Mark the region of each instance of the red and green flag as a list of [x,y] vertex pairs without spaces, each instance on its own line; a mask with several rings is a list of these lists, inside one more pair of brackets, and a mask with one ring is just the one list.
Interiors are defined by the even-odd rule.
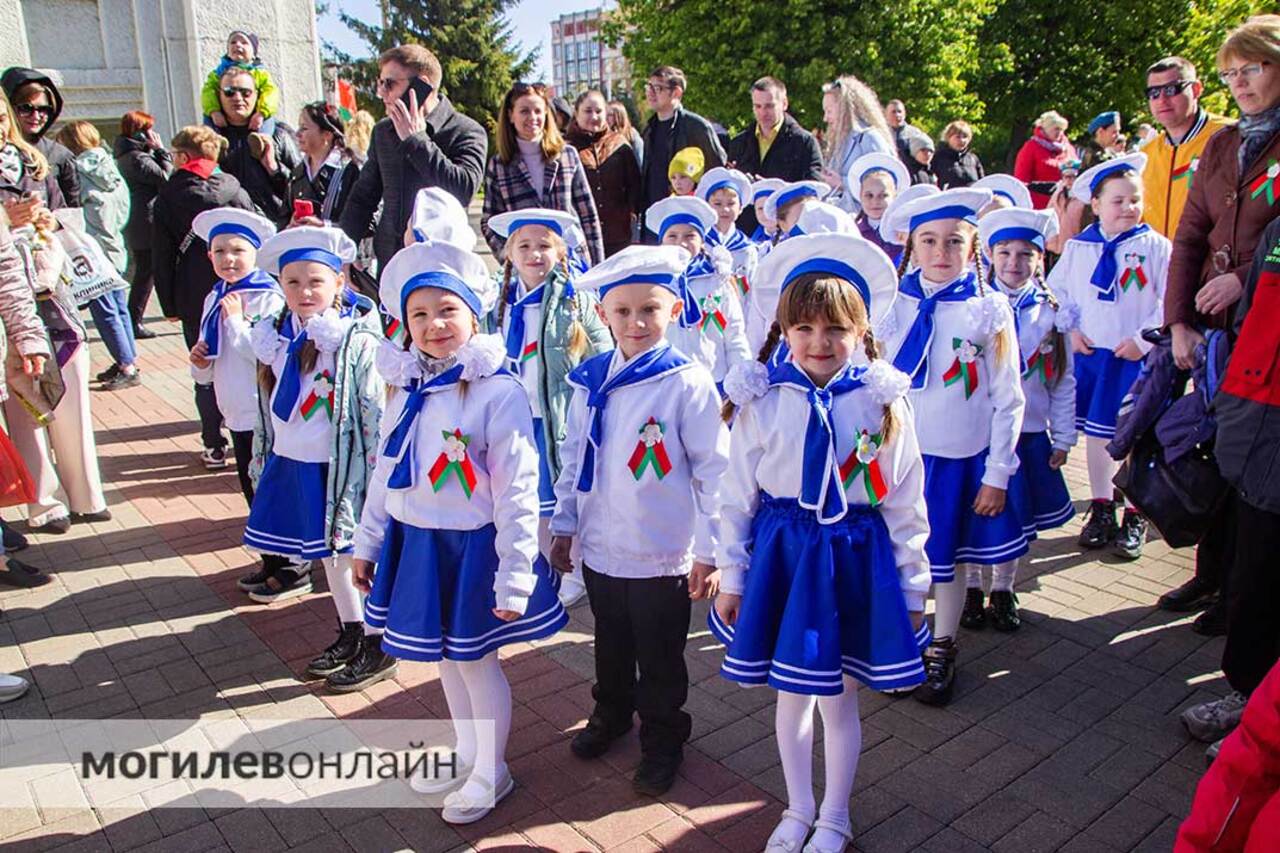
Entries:
[[857,480],[861,479],[870,505],[875,506],[882,502],[889,490],[877,458],[878,451],[882,443],[881,433],[871,434],[866,430],[862,430],[855,446],[839,469],[843,486],[846,492]]
[[311,390],[300,406],[300,412],[305,420],[310,420],[317,412],[324,411],[331,421],[333,414],[334,386],[332,375],[327,370],[316,374],[314,378]]
[[1147,286],[1148,280],[1142,264],[1145,260],[1145,256],[1134,256],[1136,260],[1130,258],[1130,265],[1126,267],[1121,279],[1121,289],[1127,292],[1131,286],[1136,285],[1140,291]]
[[952,364],[943,375],[944,385],[950,386],[958,382],[963,384],[965,398],[969,399],[977,389],[979,383],[977,367],[977,357],[982,351],[982,347],[973,343],[967,339],[953,338],[953,348],[956,353],[956,357]]
[[747,279],[744,275],[738,274],[733,277],[734,282],[739,292],[740,296],[746,297],[750,290],[750,285]]
[[1051,357],[1053,350],[1052,346],[1043,345],[1026,360],[1026,368],[1023,374],[1023,379],[1038,374],[1045,385],[1052,384],[1054,376],[1054,363]]
[[467,448],[471,437],[461,433],[460,429],[441,431],[444,442],[444,449],[437,458],[428,473],[434,491],[438,492],[446,485],[450,478],[456,476],[468,500],[472,497],[477,481],[473,466],[468,454]]
[[335,81],[334,96],[335,106],[344,122],[349,122],[355,115],[358,109],[354,87],[351,82],[337,77]]
[[535,358],[538,353],[538,343],[536,339],[526,344],[521,353],[519,361],[521,365]]
[[1194,174],[1198,167],[1199,157],[1193,157],[1190,161],[1174,169],[1171,174],[1171,181],[1185,180],[1187,182],[1186,189],[1189,191],[1193,182]]
[[660,481],[673,469],[663,441],[665,426],[651,416],[639,431],[640,438],[627,464],[637,482],[647,468],[651,468]]

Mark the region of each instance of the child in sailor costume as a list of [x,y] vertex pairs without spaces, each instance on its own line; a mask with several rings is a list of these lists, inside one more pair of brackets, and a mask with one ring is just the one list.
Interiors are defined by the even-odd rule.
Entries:
[[[548,556],[550,544],[549,520],[555,509],[554,483],[561,469],[560,447],[565,437],[568,407],[573,391],[567,376],[584,359],[613,348],[611,334],[596,312],[594,295],[576,293],[572,282],[577,273],[570,269],[567,241],[578,226],[575,214],[543,208],[528,208],[498,214],[489,220],[489,227],[506,241],[496,306],[486,318],[486,325],[504,338],[509,369],[521,379],[529,398],[540,462],[539,491],[540,511],[539,550]],[[566,608],[580,600],[586,591],[578,571],[561,578],[560,597]]]
[[992,200],[979,213],[979,220],[995,210],[1014,208],[1032,210],[1033,205],[1029,189],[1024,183],[1011,175],[1002,173],[995,173],[984,176],[969,186],[974,189],[986,189],[992,191]]
[[681,310],[682,278],[691,256],[679,246],[631,246],[603,261],[576,282],[578,289],[601,293],[601,308],[619,347],[584,362],[569,377],[576,390],[570,406],[568,438],[562,448],[563,469],[556,485],[557,508],[552,520],[552,564],[567,571],[574,539],[580,544],[588,595],[595,620],[596,704],[585,729],[574,738],[571,749],[582,758],[597,758],[632,725],[633,716],[639,711],[642,760],[632,780],[636,792],[657,797],[672,785],[692,723],[683,708],[690,685],[684,655],[692,598],[710,597],[719,581],[714,569],[717,490],[727,462],[729,435],[720,417],[720,396],[707,368],[676,350],[666,339],[667,326]]
[[[250,341],[263,368],[254,445],[254,470],[260,473],[243,540],[248,549],[301,561],[322,560],[340,623],[338,639],[307,666],[308,675],[325,678],[329,689],[339,692],[355,691],[394,674],[396,661],[380,653],[376,636],[368,636],[361,623],[361,598],[350,577],[353,539],[373,465],[386,391],[373,365],[382,331],[372,300],[347,292],[341,268],[355,258],[356,246],[337,228],[304,226],[286,230],[265,243],[258,257],[263,267],[279,276],[287,307],[278,318],[265,318],[254,325]],[[285,570],[263,584],[279,596],[310,590],[310,581]]]
[[910,398],[924,464],[930,535],[926,547],[935,588],[934,642],[925,652],[926,682],[914,691],[916,699],[927,704],[944,704],[950,700],[955,674],[956,640],[965,594],[965,579],[956,575],[957,563],[997,564],[1017,559],[1028,550],[1027,535],[1005,492],[1019,464],[1016,449],[1025,407],[1009,299],[984,285],[974,266],[977,243],[976,212],[990,201],[990,191],[962,188],[922,197],[892,212],[889,228],[908,235],[903,264],[915,260],[916,268],[901,278],[894,306],[879,331],[893,364],[911,377]]
[[[1046,242],[1057,232],[1057,219],[1052,211],[1035,211],[1028,206],[996,209],[979,221],[979,240],[992,272],[991,286],[1008,296],[1013,313],[1025,402],[1022,430],[1016,449],[1020,465],[1009,481],[1008,500],[1019,517],[1027,539],[1034,539],[1038,532],[1060,527],[1074,517],[1074,507],[1061,470],[1077,437],[1075,422],[1075,384],[1072,355],[1063,335],[1075,326],[1077,309],[1064,309],[1045,285],[1041,273]],[[1020,625],[1013,589],[1018,562],[1014,560],[992,566],[990,606],[984,608],[981,566],[968,567],[966,601],[960,625],[979,630],[989,622],[999,631],[1015,631]]]
[[738,229],[736,221],[752,196],[751,183],[741,171],[716,166],[704,175],[698,185],[695,195],[710,204],[717,216],[716,222],[706,233],[705,240],[708,247],[722,246],[730,253],[733,263],[732,271],[736,288],[746,310],[752,280],[758,261],[758,252],[755,243]]
[[1144,330],[1163,326],[1163,304],[1171,247],[1169,240],[1142,222],[1142,174],[1147,156],[1140,152],[1106,160],[1081,174],[1071,189],[1073,198],[1092,207],[1099,220],[1066,243],[1062,256],[1048,277],[1048,286],[1064,303],[1079,306],[1079,328],[1072,332],[1077,403],[1076,424],[1086,435],[1086,454],[1092,498],[1090,513],[1079,540],[1086,549],[1113,545],[1116,555],[1136,560],[1145,540],[1146,522],[1132,507],[1126,507],[1122,525],[1117,525],[1112,479],[1118,467],[1105,449],[1113,434],[1120,403],[1141,370],[1142,361],[1153,346],[1141,337]]
[[[868,347],[864,333],[890,309],[897,283],[891,263],[878,248],[854,235],[826,234],[790,238],[770,253],[770,267],[780,278],[779,324],[793,345],[793,357],[770,369],[758,361],[734,370],[728,383],[732,402],[740,404],[732,432],[729,471],[721,487],[721,530],[717,564],[722,572],[721,589],[708,620],[712,633],[727,646],[721,675],[744,684],[767,684],[778,690],[776,731],[788,792],[788,807],[765,850],[797,850],[814,826],[806,851],[843,850],[851,836],[848,808],[861,741],[855,682],[879,689],[910,688],[925,679],[920,655],[929,638],[922,614],[930,579],[924,545],[928,536],[924,468],[906,400],[908,378]],[[804,326],[821,323],[844,327],[849,353],[835,350],[824,377],[812,364]],[[824,722],[825,794],[816,822],[812,780],[812,715],[816,703]],[[847,314],[831,294],[833,278],[862,315]],[[801,315],[798,305],[812,306],[815,316]],[[855,365],[853,350],[871,360]]]
[[763,252],[772,242],[773,233],[776,228],[776,222],[766,213],[765,204],[768,197],[788,183],[778,178],[765,178],[753,182],[750,187],[750,201],[755,211],[757,226],[749,238]]
[[810,180],[803,180],[783,185],[765,199],[763,207],[765,218],[775,223],[772,233],[771,247],[791,236],[797,236],[800,232],[793,229],[804,207],[812,202],[821,201],[830,193],[831,189],[828,185],[820,181]]
[[928,184],[913,184],[894,197],[886,208],[880,223],[879,230],[881,241],[886,245],[897,249],[897,258],[895,263],[900,278],[909,266],[910,262],[904,249],[908,236],[907,234],[896,230],[895,222],[900,225],[904,224],[900,218],[894,219],[895,212],[920,198],[936,195],[942,191],[936,185]]
[[716,213],[705,201],[696,197],[671,197],[657,202],[646,211],[645,223],[648,230],[657,234],[660,244],[682,246],[692,257],[684,273],[684,287],[687,292],[681,317],[667,328],[667,338],[677,350],[707,367],[719,388],[732,365],[752,358],[745,327],[744,308],[733,283],[731,255],[723,246],[709,246],[704,236],[715,227]]
[[883,250],[896,267],[901,255],[902,247],[886,241],[880,232],[880,226],[888,207],[899,194],[911,185],[910,174],[900,159],[894,155],[878,152],[872,152],[860,156],[852,162],[845,178],[845,186],[852,188],[856,195],[853,202],[857,215],[855,221],[861,236]]
[[[442,817],[450,823],[470,823],[483,817],[514,785],[504,759],[511,717],[510,691],[497,657],[500,646],[548,637],[566,624],[567,616],[557,597],[558,581],[537,549],[538,457],[528,399],[520,380],[508,368],[505,347],[500,337],[474,333],[497,295],[484,265],[475,254],[448,244],[426,242],[404,248],[389,261],[381,277],[381,302],[408,328],[412,344],[406,349],[385,343],[378,357],[382,377],[396,389],[388,403],[378,459],[355,541],[357,582],[370,588],[365,604],[365,623],[386,630],[381,640],[385,651],[412,660],[440,662],[441,679],[458,738],[457,759],[464,769],[450,778],[414,779],[415,789],[436,794],[461,785],[446,798]],[[468,724],[472,719],[494,719],[495,739],[478,738]]]

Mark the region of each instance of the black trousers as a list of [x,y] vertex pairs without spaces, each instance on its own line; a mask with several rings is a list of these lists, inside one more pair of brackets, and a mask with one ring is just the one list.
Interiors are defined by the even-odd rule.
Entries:
[[230,430],[235,459],[237,474],[240,486],[247,503],[251,508],[253,501],[254,491],[251,479],[249,475],[249,465],[252,458],[252,449],[254,432],[252,430],[242,431]]
[[1195,577],[1220,588],[1224,599],[1228,594],[1226,588],[1229,581],[1231,567],[1234,561],[1235,542],[1237,526],[1234,507],[1237,502],[1233,493],[1219,510],[1209,531],[1197,546],[1196,555]]
[[1276,560],[1280,551],[1280,515],[1257,508],[1234,496],[1236,521],[1235,558],[1227,587],[1227,636],[1222,668],[1231,687],[1247,695],[1252,693],[1280,658],[1280,563]]
[[153,255],[151,249],[145,250],[134,250],[132,253],[134,265],[133,278],[129,291],[128,302],[129,311],[134,323],[139,324],[145,315],[147,304],[154,288],[153,265]]
[[654,755],[678,755],[691,732],[691,718],[682,708],[687,699],[689,680],[684,654],[691,612],[687,577],[621,578],[603,575],[583,565],[584,580],[595,623],[595,656],[596,682],[592,692],[596,703],[592,720],[616,732],[630,726],[633,713],[638,713],[641,721],[640,738],[643,753]]
[[[201,434],[202,444],[206,449],[225,448],[228,442],[222,432],[223,421],[215,396],[213,385],[196,383],[194,387],[195,402],[201,426]],[[199,339],[200,329],[199,318],[181,317],[184,338],[189,351]]]

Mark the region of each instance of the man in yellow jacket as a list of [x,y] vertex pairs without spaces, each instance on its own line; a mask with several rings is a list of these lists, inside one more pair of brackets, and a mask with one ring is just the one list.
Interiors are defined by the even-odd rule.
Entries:
[[1210,137],[1219,129],[1230,124],[1230,120],[1207,113],[1199,104],[1202,87],[1194,66],[1183,57],[1171,56],[1160,60],[1148,68],[1146,92],[1151,113],[1164,130],[1142,148],[1148,159],[1144,174],[1145,223],[1169,238],[1173,238],[1192,182],[1199,157]]

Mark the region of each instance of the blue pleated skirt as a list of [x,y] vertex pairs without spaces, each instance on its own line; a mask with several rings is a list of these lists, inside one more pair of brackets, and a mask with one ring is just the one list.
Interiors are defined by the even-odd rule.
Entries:
[[1107,439],[1113,438],[1121,402],[1140,373],[1142,361],[1131,361],[1118,357],[1111,350],[1096,348],[1088,355],[1075,354],[1074,373],[1076,380],[1076,427],[1086,435]]
[[881,514],[871,507],[851,507],[845,517],[832,525],[819,524],[813,511],[802,509],[796,501],[763,495],[752,526],[753,546],[743,599],[736,625],[725,625],[712,607],[708,619],[709,629],[727,647],[721,673],[728,680],[802,694],[839,695],[846,674],[877,690],[911,687],[924,681],[921,652],[930,640],[928,627],[913,631],[887,529]]
[[547,449],[542,418],[533,418],[535,444],[537,448],[539,460],[539,476],[538,491],[541,517],[549,517],[553,515],[556,507],[556,499],[554,489],[554,481],[549,466]]
[[328,462],[302,462],[273,454],[268,455],[254,496],[243,538],[246,547],[257,552],[296,558],[306,561],[332,556],[334,552],[326,540],[325,521]]
[[923,454],[925,473],[925,495],[930,531],[926,546],[933,582],[940,583],[954,581],[956,565],[961,562],[989,565],[1005,562],[1021,556],[1028,551],[1028,539],[1019,516],[1008,499],[1001,514],[994,517],[978,516],[972,507],[982,483],[988,451],[984,450],[974,456],[958,459]]
[[1022,433],[1016,450],[1020,461],[1019,469],[1009,481],[1008,500],[1021,521],[1023,531],[1029,540],[1036,538],[1036,533],[1059,527],[1074,517],[1075,510],[1061,470],[1050,469],[1049,460],[1053,452],[1048,432]]
[[559,579],[541,556],[533,565],[537,581],[524,615],[511,622],[502,622],[492,613],[496,603],[493,585],[499,562],[495,545],[496,527],[491,524],[469,531],[422,528],[390,520],[370,594],[365,601],[365,621],[370,627],[383,629],[382,648],[395,657],[420,661],[475,661],[504,645],[540,639],[555,633],[567,623],[567,615],[558,598]]

